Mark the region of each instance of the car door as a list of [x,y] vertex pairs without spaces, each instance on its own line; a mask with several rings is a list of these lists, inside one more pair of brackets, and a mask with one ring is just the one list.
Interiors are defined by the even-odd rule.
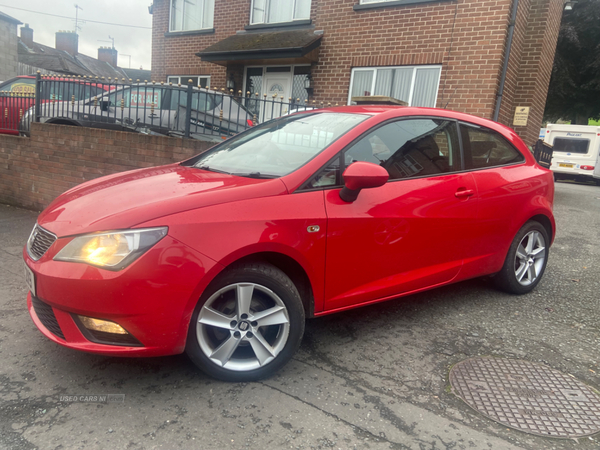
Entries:
[[[462,171],[457,124],[452,120],[431,118],[392,120],[360,138],[343,152],[341,160],[342,167],[357,160],[371,162],[385,167],[391,177],[383,187],[362,190],[354,202],[348,203],[339,198],[340,188],[325,190],[325,202],[328,219],[325,300],[325,310],[333,310],[380,299],[449,282],[459,274],[465,254],[465,248],[470,245],[477,215],[477,196],[472,175]],[[312,181],[316,186],[325,184],[332,179],[330,166]]]
[[469,250],[462,273],[467,277],[499,270],[502,266],[505,256],[517,230],[512,220],[519,215],[517,209],[522,205],[527,205],[534,191],[545,188],[532,178],[530,169],[524,164],[525,160],[522,154],[497,132],[477,125],[461,122],[460,127],[466,168],[471,171],[475,181],[479,198],[478,211],[478,227],[474,235],[475,243]]

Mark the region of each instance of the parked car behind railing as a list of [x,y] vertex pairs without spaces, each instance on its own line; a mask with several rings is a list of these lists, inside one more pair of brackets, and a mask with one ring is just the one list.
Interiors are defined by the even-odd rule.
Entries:
[[[31,121],[101,128],[213,140],[219,140],[236,134],[252,126],[289,113],[314,108],[307,105],[308,100],[293,99],[247,92],[244,97],[241,90],[236,96],[233,91],[199,88],[190,84],[186,86],[152,82],[132,83],[125,80],[84,79],[76,78],[77,82],[95,83],[104,87],[105,91],[84,99],[66,95],[51,100],[27,111],[21,121],[20,130],[23,135],[28,135]],[[44,92],[52,90],[59,81],[40,76],[36,82],[39,90]]]
[[[19,134],[19,126],[21,120],[28,110],[36,104],[36,76],[31,75],[16,77],[0,84],[0,134]],[[47,77],[45,83],[40,84],[40,92],[41,104],[55,101],[70,100],[80,101],[92,97],[101,95],[111,87],[79,78]]]
[[[134,84],[112,84],[109,92],[78,101],[71,99],[60,101],[52,101],[39,106],[39,122],[164,134],[194,137],[200,135],[230,136],[253,126],[253,116],[233,97],[217,91],[200,88],[192,88],[152,83],[138,83]],[[30,124],[35,118],[35,108],[31,108],[24,116],[21,125],[21,132],[25,135],[29,134]],[[189,124],[186,130],[186,117],[189,117]],[[44,79],[41,84],[47,84]]]

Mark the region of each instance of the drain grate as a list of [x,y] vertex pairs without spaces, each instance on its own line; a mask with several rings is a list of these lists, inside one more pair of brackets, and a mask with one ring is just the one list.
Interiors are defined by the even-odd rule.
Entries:
[[561,438],[571,438],[591,435],[600,431],[600,398],[587,386],[572,377],[542,365],[520,360],[496,358],[474,358],[455,364],[450,373],[450,382],[454,393],[461,398],[470,406],[491,419],[509,427],[536,435]]

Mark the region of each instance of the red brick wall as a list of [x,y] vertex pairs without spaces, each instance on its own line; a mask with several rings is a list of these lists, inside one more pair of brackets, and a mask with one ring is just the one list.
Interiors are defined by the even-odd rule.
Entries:
[[102,176],[123,171],[171,163],[183,160],[203,151],[213,144],[199,141],[88,128],[32,123],[31,138],[0,135],[0,203],[9,204],[39,210],[43,209],[59,194],[83,182]]
[[[459,0],[400,6],[394,6],[354,11],[353,7],[359,0],[312,0],[311,16],[316,30],[324,30],[318,65],[313,67],[314,89],[313,98],[318,102],[346,104],[352,67],[398,65],[435,64],[443,65],[437,105],[491,119],[495,108],[513,0]],[[544,100],[549,78],[561,13],[556,6],[562,0],[521,0],[519,7],[500,121],[511,126],[515,102],[534,101],[537,112],[539,100]],[[195,53],[243,28],[249,23],[251,0],[215,0],[215,34],[164,37],[168,28],[169,0],[155,0],[154,5],[153,58],[153,77],[162,82],[168,74],[212,74],[212,86],[222,88],[225,83],[225,68],[209,63],[202,63]],[[521,80],[530,71],[529,65],[541,55],[543,62],[537,66],[541,82],[530,99],[525,98],[528,87]],[[535,114],[531,119],[527,128],[519,131],[527,138],[539,131],[542,117]]]
[[[511,113],[513,116],[515,107],[520,106],[530,106],[530,113],[527,127],[515,127],[516,131],[528,145],[533,145],[538,138],[545,106],[560,26],[564,5],[563,0],[531,0],[528,27],[521,54],[521,58],[513,106]],[[513,123],[511,115],[509,126]]]
[[201,50],[243,29],[248,23],[251,0],[215,0],[214,25],[215,33],[211,34],[179,35],[165,36],[169,29],[169,0],[155,0],[153,8],[152,78],[157,81],[166,81],[167,75],[211,75],[211,87],[225,88],[226,72],[224,67],[209,63],[202,62],[195,54]]

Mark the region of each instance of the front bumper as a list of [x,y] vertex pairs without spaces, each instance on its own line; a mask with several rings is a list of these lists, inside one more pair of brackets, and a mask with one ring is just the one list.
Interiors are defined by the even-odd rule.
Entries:
[[[29,293],[27,299],[28,309],[33,322],[48,339],[66,347],[93,353],[117,356],[157,356],[181,353],[184,349],[189,322],[194,308],[213,271],[219,270],[214,261],[167,235],[131,265],[121,271],[113,272],[83,264],[54,261],[53,257],[70,239],[58,239],[38,261],[31,260],[25,248],[23,254],[26,265],[35,273],[36,297]],[[115,322],[125,329],[133,340],[124,335],[116,335],[98,339],[97,335],[90,334],[78,319],[78,315]]]

